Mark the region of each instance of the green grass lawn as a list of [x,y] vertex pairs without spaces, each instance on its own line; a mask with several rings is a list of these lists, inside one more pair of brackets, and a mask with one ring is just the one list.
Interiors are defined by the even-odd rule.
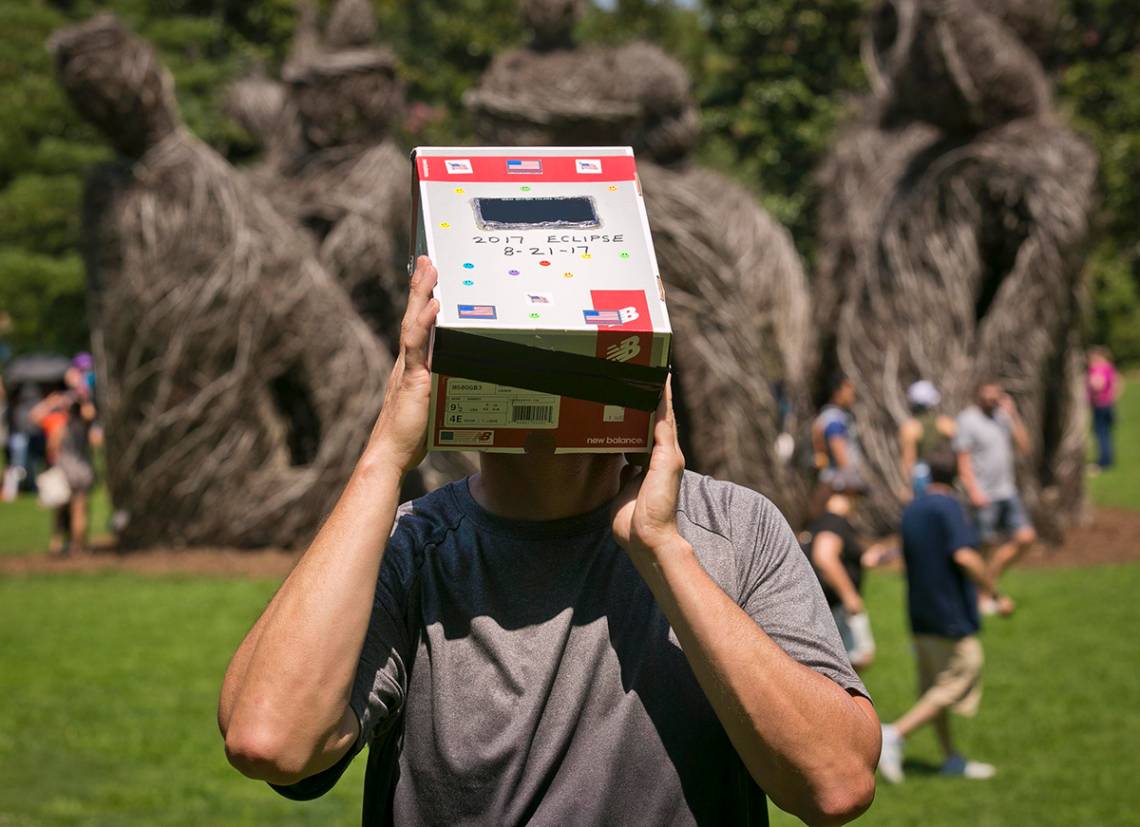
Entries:
[[[0,502],[0,555],[19,555],[46,552],[49,544],[52,515],[38,506],[35,496],[31,494],[22,494],[13,502]],[[100,486],[92,491],[89,530],[89,537],[96,540],[109,533],[110,503],[104,487]]]
[[281,799],[266,785],[246,780],[228,767],[215,721],[216,696],[228,658],[276,585],[265,581],[72,575],[0,579],[0,795],[0,826],[47,825],[136,826],[167,825],[347,825],[358,824],[363,761],[324,800],[300,805]]
[[[1136,596],[1140,583],[1140,564],[1083,569],[1012,570],[1003,582],[1020,607],[1014,619],[988,621],[983,633],[986,661],[982,707],[976,719],[953,718],[952,731],[963,754],[995,764],[999,775],[990,781],[947,780],[934,774],[942,758],[931,730],[917,732],[906,745],[907,781],[896,788],[880,782],[873,808],[857,823],[870,825],[1005,827],[1036,825],[1115,827],[1140,824],[1140,785],[1136,785],[1136,751],[1140,725],[1140,706],[1137,702],[1137,646],[1134,631],[1140,618]],[[897,574],[871,573],[866,595],[879,648],[876,662],[864,677],[882,720],[893,720],[906,710],[915,698],[915,673],[905,621],[903,581]],[[798,824],[798,820],[773,810],[776,827]]]
[[[0,827],[55,825],[353,825],[359,823],[362,759],[324,800],[303,804],[284,801],[263,784],[245,780],[227,766],[213,719],[216,695],[227,658],[274,588],[271,582],[177,577],[154,578],[122,574],[0,577]],[[984,636],[987,658],[985,698],[978,719],[956,722],[955,733],[967,754],[997,764],[1000,775],[989,783],[948,780],[932,775],[939,757],[931,732],[918,733],[908,745],[908,781],[900,787],[881,786],[874,807],[859,823],[871,825],[1063,825],[1067,827],[1140,825],[1140,785],[1135,781],[1140,720],[1136,674],[1140,564],[1079,570],[1013,570],[1005,583],[1020,605],[1015,620],[989,623]],[[878,661],[865,677],[881,716],[888,721],[902,713],[913,699],[914,674],[904,622],[902,584],[897,574],[872,574],[866,593],[880,647]],[[1140,509],[1140,376],[1134,376],[1118,412],[1118,468],[1091,481],[1093,497],[1100,504]],[[47,547],[49,518],[28,496],[0,505],[0,554],[40,553]],[[104,532],[110,505],[100,489],[92,502],[92,532]],[[773,809],[774,825],[797,823]]]
[[[361,759],[328,797],[311,803],[290,803],[227,768],[214,720],[216,694],[227,658],[274,588],[270,582],[117,575],[9,577],[0,581],[0,823],[4,827],[51,825],[351,825],[359,822]],[[986,692],[979,718],[955,726],[965,751],[999,766],[999,777],[989,782],[948,781],[928,774],[938,757],[932,735],[920,732],[908,746],[910,779],[900,788],[881,787],[875,805],[860,823],[871,825],[1062,825],[1073,827],[1140,824],[1140,786],[1135,783],[1135,753],[1140,714],[1136,700],[1136,594],[1140,592],[1140,565],[1076,570],[1013,571],[1007,584],[1021,605],[1015,620],[991,623],[986,630]],[[871,576],[868,596],[881,656],[866,678],[884,718],[898,716],[913,698],[913,670],[904,629],[901,583],[896,574]],[[795,820],[774,812],[774,824],[789,825]]]

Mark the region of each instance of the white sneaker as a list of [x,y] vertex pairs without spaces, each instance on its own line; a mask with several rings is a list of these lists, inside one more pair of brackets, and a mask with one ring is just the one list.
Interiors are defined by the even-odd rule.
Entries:
[[903,739],[892,724],[883,724],[882,729],[882,745],[878,768],[884,779],[893,784],[901,783],[905,778],[902,766]]
[[26,473],[23,468],[12,466],[6,469],[3,476],[2,486],[0,486],[0,499],[7,502],[17,500],[19,485]]
[[960,777],[975,780],[984,780],[992,778],[996,775],[996,768],[992,765],[987,763],[969,760],[961,756],[952,756],[946,760],[940,771],[940,775],[947,776]]

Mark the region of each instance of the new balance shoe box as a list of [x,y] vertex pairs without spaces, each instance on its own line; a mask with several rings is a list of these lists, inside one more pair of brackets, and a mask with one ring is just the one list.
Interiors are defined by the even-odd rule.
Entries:
[[432,340],[432,417],[427,439],[429,450],[472,450],[517,453],[538,449],[564,453],[639,452],[651,448],[653,419],[668,371],[671,331],[633,152],[629,147],[519,148],[418,148],[412,152],[414,255],[428,254],[440,273],[435,295],[441,306]]

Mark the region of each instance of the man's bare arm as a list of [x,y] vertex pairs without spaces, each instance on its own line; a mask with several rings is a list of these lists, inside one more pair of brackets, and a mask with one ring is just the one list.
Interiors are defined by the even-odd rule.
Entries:
[[836,435],[827,439],[827,443],[836,466],[839,468],[847,468],[849,460],[846,437]]
[[912,482],[912,471],[917,459],[917,443],[920,436],[918,432],[922,425],[913,419],[907,419],[899,429],[900,453],[900,471],[904,481],[908,487]]
[[880,749],[880,723],[869,700],[851,695],[829,679],[792,659],[707,575],[690,546],[676,531],[676,504],[684,462],[677,441],[668,387],[655,426],[655,444],[645,476],[626,482],[614,515],[614,533],[647,583],[674,630],[695,676],[751,775],[777,805],[813,825],[842,824],[860,815],[870,804],[874,795],[874,772]]
[[954,561],[977,586],[983,595],[991,597],[996,595],[996,585],[982,555],[975,549],[968,547],[963,547],[954,551],[952,556]]
[[811,549],[811,562],[823,579],[839,597],[844,607],[849,613],[856,614],[863,612],[863,602],[855,586],[841,562],[842,539],[832,531],[821,531],[814,537]]
[[390,378],[382,410],[363,454],[329,518],[238,649],[227,670],[219,701],[218,720],[230,762],[247,776],[288,785],[334,765],[358,738],[358,722],[349,705],[353,679],[369,624],[382,557],[395,517],[402,477],[423,458],[431,383],[426,346],[439,304],[430,296],[437,277],[429,261],[421,256],[413,277],[401,335],[401,352]]
[[962,482],[971,503],[976,507],[981,508],[988,504],[988,499],[982,491],[977,482],[973,469],[971,457],[969,451],[958,451],[957,456],[958,475]]

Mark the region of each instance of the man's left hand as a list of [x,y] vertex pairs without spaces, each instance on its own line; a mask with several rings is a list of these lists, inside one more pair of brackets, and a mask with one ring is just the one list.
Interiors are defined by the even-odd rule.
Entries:
[[617,542],[632,555],[650,554],[667,548],[680,540],[676,520],[676,511],[681,480],[684,469],[684,458],[679,445],[673,409],[670,378],[666,383],[663,395],[657,410],[654,428],[654,445],[645,470],[638,464],[632,463],[623,469],[622,486],[615,505],[612,529]]

